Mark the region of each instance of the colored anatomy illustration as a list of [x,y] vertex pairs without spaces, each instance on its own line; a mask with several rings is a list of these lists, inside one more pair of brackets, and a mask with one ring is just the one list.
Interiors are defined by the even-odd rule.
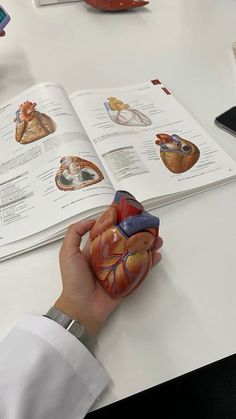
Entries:
[[110,97],[107,102],[104,103],[109,116],[111,120],[115,123],[126,126],[148,126],[152,123],[150,119],[145,115],[141,112],[133,108],[114,97]]
[[114,11],[112,12],[123,10],[127,10],[133,8],[135,8],[147,5],[149,3],[148,1],[136,0],[89,0],[85,0],[86,3],[95,8],[98,9],[106,11]]
[[90,161],[81,158],[77,156],[65,156],[60,161],[60,167],[56,174],[55,179],[56,184],[59,189],[65,191],[75,190],[83,188],[94,184],[99,182],[104,179],[103,174],[95,164]]
[[196,145],[191,142],[184,139],[175,134],[170,135],[166,134],[158,134],[155,142],[160,148],[160,155],[162,160],[165,165],[171,172],[176,173],[182,173],[188,170],[194,166],[198,160],[200,156],[200,152]]
[[16,115],[14,122],[16,122],[16,130],[15,137],[16,141],[22,144],[28,144],[32,142],[36,141],[56,131],[56,126],[53,120],[47,115],[36,110],[36,103],[27,101],[19,105],[19,110],[17,110]]
[[146,277],[152,265],[152,249],[154,249],[158,240],[159,222],[159,218],[152,215],[146,212],[143,207],[130,193],[123,191],[117,191],[112,203],[96,222],[93,226],[90,233],[91,246],[90,247],[90,259],[91,265],[96,277],[107,293],[113,298],[120,298],[132,292]]

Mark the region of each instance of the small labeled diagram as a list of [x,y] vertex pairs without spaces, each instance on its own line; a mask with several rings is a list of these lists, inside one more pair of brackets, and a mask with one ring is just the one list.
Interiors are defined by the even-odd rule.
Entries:
[[16,116],[14,120],[16,123],[16,128],[15,137],[16,141],[22,144],[28,144],[32,142],[36,141],[48,135],[53,133],[56,129],[56,125],[52,118],[47,115],[36,110],[36,104],[29,101],[27,101],[18,106],[19,108],[16,112]]
[[120,125],[129,126],[148,126],[152,124],[151,120],[145,115],[141,112],[135,109],[130,107],[131,106],[114,97],[109,97],[107,102],[104,103],[106,109],[111,120],[115,123]]
[[162,133],[156,135],[157,139],[155,142],[160,148],[160,154],[161,158],[167,169],[176,174],[186,172],[195,165],[198,160],[200,156],[200,152],[196,145],[189,141],[184,139],[179,136],[175,134],[170,135]]
[[55,177],[55,181],[58,189],[65,191],[75,190],[83,188],[92,185],[101,181],[105,178],[99,168],[93,163],[91,161],[85,160],[77,156],[64,156],[60,161],[60,167],[57,172]]

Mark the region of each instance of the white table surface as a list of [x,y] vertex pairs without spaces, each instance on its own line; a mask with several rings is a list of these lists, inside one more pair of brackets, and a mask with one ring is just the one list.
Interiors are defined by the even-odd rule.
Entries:
[[[114,14],[98,12],[81,2],[35,8],[31,0],[0,0],[12,16],[12,20],[7,29],[7,37],[0,42],[0,102],[5,101],[33,84],[43,81],[60,81],[69,93],[79,89],[91,87],[112,87],[132,84],[159,77],[186,108],[232,157],[236,160],[236,139],[214,126],[214,117],[236,103],[236,63],[231,46],[236,39],[236,0],[151,0],[149,7],[130,12]],[[153,270],[148,279],[138,291],[126,299],[105,325],[98,337],[97,356],[111,377],[111,384],[93,408],[100,407],[234,353],[236,344],[236,182],[220,188],[162,208],[154,212],[161,217],[161,233],[165,242],[162,253],[163,258],[161,264]],[[61,288],[57,254],[62,243],[58,242],[0,264],[0,334],[2,338],[24,312],[44,313],[56,299]]]

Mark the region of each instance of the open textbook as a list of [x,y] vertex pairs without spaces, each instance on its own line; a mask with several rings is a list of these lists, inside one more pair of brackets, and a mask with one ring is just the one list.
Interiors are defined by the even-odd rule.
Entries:
[[236,176],[236,164],[188,113],[158,80],[127,87],[77,91],[68,97],[62,86],[53,82],[42,83],[27,90],[0,106],[0,137],[2,146],[0,156],[0,261],[63,237],[68,225],[79,220],[96,216],[110,204],[117,189],[129,191],[149,210],[234,180]]

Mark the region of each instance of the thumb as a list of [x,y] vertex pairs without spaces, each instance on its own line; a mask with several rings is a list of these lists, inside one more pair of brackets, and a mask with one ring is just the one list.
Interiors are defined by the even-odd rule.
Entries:
[[81,221],[77,223],[70,225],[65,236],[61,249],[60,253],[69,256],[75,253],[76,252],[77,253],[81,251],[80,248],[81,241],[83,236],[89,231],[90,231],[92,227],[95,222],[95,220],[84,220],[86,221]]

